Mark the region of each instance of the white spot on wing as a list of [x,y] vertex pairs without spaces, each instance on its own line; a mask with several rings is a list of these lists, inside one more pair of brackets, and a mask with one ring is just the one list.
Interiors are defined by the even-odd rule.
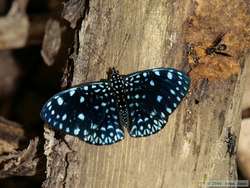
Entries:
[[163,97],[159,95],[157,97],[157,101],[160,103]]
[[80,129],[78,127],[74,129],[74,135],[78,135],[80,131]]
[[100,89],[96,89],[97,90],[93,91],[97,93],[100,92]]
[[177,72],[177,75],[178,73],[181,77],[182,75],[182,73],[181,72]]
[[136,122],[139,124],[140,122],[144,122],[142,121],[144,120],[140,119]]
[[88,135],[88,131],[85,129],[83,133],[85,136]]
[[173,78],[173,74],[170,72],[169,71],[167,75],[168,79],[172,80],[171,79]]
[[97,125],[93,123],[91,125],[91,129],[96,129],[97,127]]
[[115,111],[115,108],[113,107],[110,108],[111,111]]
[[174,90],[170,89],[170,91],[174,96],[176,94]]
[[165,115],[162,111],[161,113],[161,117],[164,118],[165,118]]
[[114,127],[112,125],[108,125],[107,129],[113,129]]
[[101,127],[101,129],[99,130],[106,131],[106,128],[105,127]]
[[66,121],[67,115],[67,114],[64,114],[62,117],[63,122],[65,119]]
[[119,133],[122,135],[124,135],[124,134],[122,130],[117,128],[116,131],[116,133],[120,134]]
[[155,84],[153,80],[151,80],[150,83],[151,86],[155,86]]
[[49,101],[46,106],[49,107],[51,105],[51,101]]
[[78,116],[78,117],[80,120],[84,120],[85,118],[84,114],[82,113],[81,112]]
[[64,101],[61,97],[58,97],[57,100],[58,105],[62,105]]
[[154,71],[155,75],[160,76],[160,72],[158,71]]
[[167,107],[166,110],[169,114],[173,112],[172,111],[171,109]]
[[73,96],[75,94],[75,90],[71,90],[70,92],[70,96]]
[[134,125],[131,130],[130,132],[133,133],[135,130],[136,129],[138,128]]
[[83,103],[85,99],[82,95],[80,98],[80,103]]

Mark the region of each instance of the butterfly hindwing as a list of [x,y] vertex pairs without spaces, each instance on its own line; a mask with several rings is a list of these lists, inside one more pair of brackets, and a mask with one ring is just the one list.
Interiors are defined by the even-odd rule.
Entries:
[[171,68],[161,68],[157,69],[152,69],[134,73],[129,75],[125,77],[125,82],[129,85],[128,92],[127,101],[129,110],[130,122],[128,129],[130,136],[137,137],[148,136],[157,132],[163,128],[168,120],[168,116],[172,113],[187,93],[189,88],[190,80],[185,74],[181,72]]
[[41,113],[42,119],[50,125],[67,133],[76,136],[90,144],[101,145],[105,145],[112,144],[121,140],[124,138],[123,128],[119,125],[118,114],[117,108],[114,96],[110,93],[110,87],[107,82],[103,81],[104,82],[96,82],[85,84],[62,91],[50,98],[47,102],[43,107]]

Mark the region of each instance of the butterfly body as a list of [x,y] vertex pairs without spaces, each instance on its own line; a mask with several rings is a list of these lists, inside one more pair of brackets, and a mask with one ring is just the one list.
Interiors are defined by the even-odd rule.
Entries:
[[127,81],[125,84],[124,76],[120,75],[118,71],[113,68],[112,67],[111,73],[111,77],[109,81],[110,87],[111,87],[112,95],[114,95],[117,102],[117,103],[119,114],[118,114],[120,122],[124,127],[127,127],[129,122],[128,112],[127,107],[128,107],[126,98],[127,98],[128,89],[128,85]]
[[113,68],[110,76],[107,80],[103,80],[96,82],[86,83],[63,91],[58,93],[48,100],[42,109],[41,114],[42,119],[54,128],[61,130],[69,134],[76,136],[90,144],[101,145],[108,145],[118,142],[124,138],[124,127],[128,130],[130,136],[135,137],[142,137],[151,135],[161,130],[165,125],[169,116],[178,105],[187,93],[189,88],[190,80],[184,73],[171,68],[165,68],[151,69],[137,72],[127,75],[121,75]]

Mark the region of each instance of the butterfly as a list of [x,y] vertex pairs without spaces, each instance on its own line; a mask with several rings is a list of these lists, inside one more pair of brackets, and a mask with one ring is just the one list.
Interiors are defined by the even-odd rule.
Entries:
[[77,137],[90,144],[99,145],[108,145],[113,144],[124,139],[124,128],[126,128],[131,137],[142,137],[149,136],[158,132],[163,128],[167,122],[169,116],[176,108],[188,92],[190,82],[190,78],[184,73],[173,68],[158,68],[141,71],[125,75],[120,75],[116,69],[112,68],[109,72],[107,80],[85,83],[60,92],[51,97],[43,106],[40,114],[42,119],[51,126],[66,133]]

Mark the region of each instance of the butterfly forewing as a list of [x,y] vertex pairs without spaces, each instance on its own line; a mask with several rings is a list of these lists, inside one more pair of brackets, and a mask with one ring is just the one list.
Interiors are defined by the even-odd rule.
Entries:
[[105,145],[112,144],[121,140],[124,138],[123,128],[119,125],[117,105],[116,104],[115,98],[110,90],[108,82],[103,82],[97,82],[86,84],[81,85],[61,92],[57,94],[47,101],[47,103],[43,106],[41,114],[42,119],[50,125],[67,133],[78,137],[87,142],[91,144],[100,145]]
[[125,82],[129,85],[127,98],[128,108],[129,108],[130,124],[128,128],[129,134],[134,137],[148,136],[157,132],[163,128],[168,120],[168,116],[172,113],[181,101],[183,97],[187,94],[190,82],[190,79],[183,73],[174,69],[170,68],[161,68],[157,69],[153,69],[134,73],[129,75],[125,78]]

